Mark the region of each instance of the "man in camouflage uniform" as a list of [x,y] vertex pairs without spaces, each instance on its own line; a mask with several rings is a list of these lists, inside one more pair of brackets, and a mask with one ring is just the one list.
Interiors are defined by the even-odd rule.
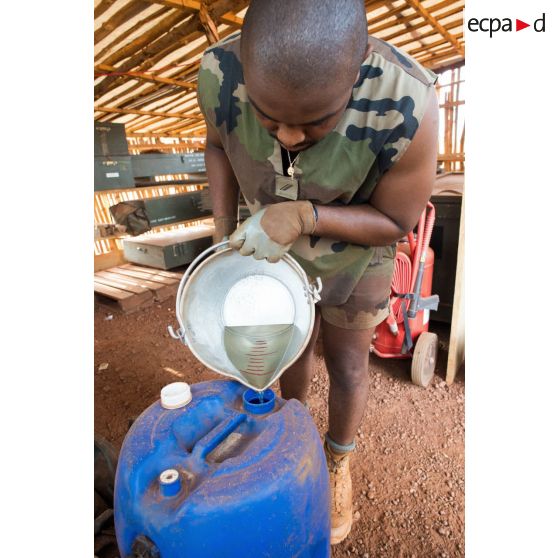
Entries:
[[[206,163],[216,225],[216,241],[230,234],[230,245],[244,255],[275,262],[288,251],[312,278],[320,277],[324,286],[312,338],[302,357],[281,377],[282,397],[305,401],[312,372],[314,346],[321,326],[324,355],[330,379],[329,404],[329,426],[324,446],[328,463],[332,493],[332,545],[346,538],[352,523],[352,495],[349,460],[368,397],[368,354],[374,328],[386,318],[396,241],[414,227],[432,192],[437,152],[437,102],[433,86],[435,75],[389,44],[368,36],[363,0],[252,0],[241,31],[208,48],[203,57],[198,82],[199,103],[207,123]],[[239,187],[252,215],[237,229],[237,212]]]

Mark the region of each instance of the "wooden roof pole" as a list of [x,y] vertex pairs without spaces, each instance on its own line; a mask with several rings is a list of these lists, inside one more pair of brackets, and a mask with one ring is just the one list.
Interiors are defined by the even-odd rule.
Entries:
[[177,25],[184,22],[188,15],[182,12],[177,12],[174,10],[169,10],[170,13],[166,14],[158,23],[145,32],[131,41],[127,41],[125,45],[102,60],[102,63],[109,65],[116,65],[121,62],[134,55],[144,48],[149,48],[149,45],[159,38],[167,33]]
[[[394,15],[397,21],[402,24],[408,30],[410,35],[422,46],[425,46],[424,42],[421,39],[421,34],[413,28],[410,24],[402,14],[400,10],[399,12],[395,13]],[[393,8],[394,4],[392,1],[388,0],[386,2],[386,6]]]
[[135,24],[122,33],[107,45],[94,57],[96,62],[103,61],[103,58],[115,47],[122,42],[129,36],[148,23],[158,18],[169,10],[165,7],[161,7],[161,9],[140,20]]
[[[414,38],[403,40],[396,40],[400,35],[400,33],[396,32],[386,36],[382,36],[382,40],[390,42],[395,46],[401,48],[401,46],[414,42]],[[445,25],[447,30],[462,26],[462,20],[456,20]],[[423,38],[430,37],[430,36],[439,35],[438,31],[430,27],[430,31],[423,31],[422,34]],[[415,29],[420,29],[430,24],[422,19],[421,22],[415,26]],[[447,16],[451,15],[452,10],[440,14],[440,20]],[[451,48],[454,48],[452,44]]]
[[[163,5],[168,7],[185,10],[191,13],[200,12],[202,2],[198,0],[146,0],[149,2]],[[217,19],[223,23],[238,26],[242,24],[242,19],[238,18],[232,13],[224,13],[217,18]]]
[[[156,76],[152,74],[147,74],[133,71],[129,71],[124,73],[131,77],[151,82],[177,86],[191,90],[197,88],[197,84],[166,78]],[[115,73],[120,73],[118,68],[104,64],[97,64],[94,69],[100,72]]]
[[107,10],[113,5],[116,0],[102,0],[94,10],[94,17],[95,19],[99,17]]
[[414,8],[417,12],[421,14],[424,19],[429,22],[431,26],[435,28],[438,32],[452,44],[460,55],[464,57],[464,50],[462,46],[452,34],[447,31],[444,26],[443,26],[420,4],[418,0],[405,0],[405,2]]
[[[127,130],[134,131],[141,128],[150,126],[161,121],[161,117],[147,117],[139,116],[130,120],[126,125]],[[177,105],[183,105],[188,103],[189,101],[185,103],[182,99],[178,99],[176,102],[166,103],[161,107],[156,108],[155,111],[169,113],[169,109],[173,108]],[[199,108],[193,102],[191,105],[183,108],[182,113],[185,117],[189,117],[200,114]],[[126,114],[128,109],[124,108],[121,110]],[[141,113],[146,111],[140,109]]]
[[[448,42],[443,38],[439,40],[429,44],[425,47],[418,47],[407,51],[409,55],[414,56],[418,54],[433,53],[435,48],[442,45],[444,45]],[[461,39],[463,37],[463,33],[459,33],[455,35],[457,39]]]
[[[117,72],[124,73],[140,65],[147,59],[152,57],[155,53],[163,51],[173,47],[179,41],[190,35],[201,27],[197,18],[194,19],[190,18],[183,23],[175,27],[144,49],[133,55],[113,71]],[[113,88],[113,83],[119,81],[117,76],[106,76],[94,89],[94,98],[97,99],[101,98]]]
[[[191,136],[184,134],[180,135],[176,134],[173,135],[156,133],[147,132],[145,133],[126,133],[127,137],[136,138],[166,138],[187,139],[191,139]],[[205,138],[202,136],[203,140]]]
[[134,114],[144,116],[153,116],[165,118],[177,118],[181,119],[190,117],[193,114],[183,113],[170,113],[154,111],[137,110],[129,109],[125,110],[103,106],[95,106],[94,111],[109,113],[122,114]]
[[[203,28],[198,18],[189,18],[188,20],[174,28],[150,45],[148,49],[144,49],[127,60],[118,68],[118,71],[125,72],[141,64],[147,59],[152,57],[153,53],[162,52],[172,47],[189,35]],[[248,4],[248,0],[216,0],[210,7],[208,11],[210,15],[214,20],[219,18],[231,10],[236,11],[240,11]],[[95,86],[94,91],[94,99],[101,99],[112,87],[117,78],[114,76],[107,76],[102,82]],[[194,0],[184,0],[184,2],[189,2]]]
[[200,8],[198,16],[202,25],[204,29],[206,38],[209,45],[214,44],[219,41],[219,34],[217,26],[209,14],[207,4],[207,0],[203,0],[200,4]]
[[94,33],[94,40],[96,45],[106,37],[115,29],[119,26],[140,13],[144,10],[150,7],[150,3],[144,0],[135,0],[125,5],[99,27]]

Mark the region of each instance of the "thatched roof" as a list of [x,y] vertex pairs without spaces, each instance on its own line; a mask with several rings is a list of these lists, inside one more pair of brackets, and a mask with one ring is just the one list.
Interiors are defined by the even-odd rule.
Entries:
[[[128,137],[200,137],[205,135],[205,126],[196,101],[196,78],[201,55],[208,45],[240,28],[249,0],[96,0],[95,5],[95,120],[125,123]],[[464,62],[463,25],[463,0],[367,0],[366,5],[369,33],[394,44],[412,55],[426,66],[437,71]]]

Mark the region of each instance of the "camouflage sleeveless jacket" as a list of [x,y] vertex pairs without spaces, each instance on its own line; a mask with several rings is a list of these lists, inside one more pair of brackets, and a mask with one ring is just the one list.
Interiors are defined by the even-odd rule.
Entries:
[[[436,81],[437,76],[394,47],[373,37],[368,38],[374,49],[361,65],[359,78],[353,88],[353,94],[337,126],[318,143],[301,152],[294,167],[299,184],[298,199],[309,200],[316,204],[346,205],[367,203],[379,179],[404,154],[418,127],[425,109],[430,86]],[[207,49],[204,53],[198,78],[198,100],[207,123],[217,130],[251,214],[269,204],[288,201],[275,195],[275,176],[284,174],[280,146],[259,122],[247,97],[240,57],[240,32],[226,38]],[[322,304],[333,306],[343,304],[380,248],[357,245],[333,239],[302,235],[293,245],[290,252],[311,278],[320,277],[323,283]]]

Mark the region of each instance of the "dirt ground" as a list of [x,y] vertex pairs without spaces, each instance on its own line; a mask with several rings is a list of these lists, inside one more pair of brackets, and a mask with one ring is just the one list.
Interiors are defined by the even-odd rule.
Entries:
[[[453,558],[464,556],[464,372],[460,371],[454,384],[448,387],[444,381],[449,334],[448,325],[432,323],[431,329],[440,336],[440,348],[435,378],[428,389],[418,388],[410,382],[410,361],[383,360],[370,356],[370,395],[351,467],[354,493],[355,520],[349,538],[332,549],[332,557],[357,556],[364,558]],[[112,312],[101,306],[95,308],[95,432],[110,441],[118,451],[132,420],[157,399],[162,386],[174,381],[201,382],[219,377],[195,359],[188,349],[168,335],[167,325],[176,325],[174,298],[129,315]],[[321,351],[318,344],[316,373],[313,379],[309,396],[310,411],[321,434],[326,431],[328,379]]]

